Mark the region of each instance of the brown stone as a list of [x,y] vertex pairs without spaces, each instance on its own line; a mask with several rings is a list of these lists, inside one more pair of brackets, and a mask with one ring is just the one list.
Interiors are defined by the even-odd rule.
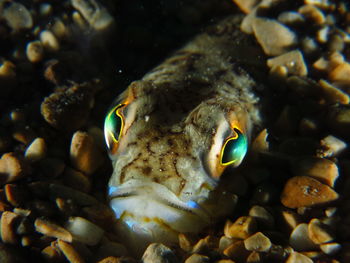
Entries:
[[18,240],[18,238],[15,232],[14,225],[19,218],[20,216],[14,213],[9,211],[6,211],[2,214],[1,219],[1,237],[3,242],[6,243],[13,244],[17,244]]
[[308,227],[308,234],[310,238],[315,244],[319,244],[328,243],[334,240],[335,238],[334,234],[332,232],[328,226],[322,223],[319,219],[315,218],[309,222]]
[[223,251],[223,254],[233,260],[239,262],[245,262],[250,253],[250,251],[246,250],[245,246],[243,241],[237,241],[231,245]]
[[60,226],[48,221],[39,218],[35,220],[35,227],[36,231],[45,235],[63,240],[63,241],[72,242],[73,239],[71,234],[67,230]]
[[15,154],[15,153],[10,152],[10,153],[3,154],[0,160],[0,178],[1,182],[0,183],[8,183],[16,181],[24,177],[28,174],[29,171],[29,167],[28,167],[23,159]]
[[90,135],[84,132],[78,131],[73,136],[70,149],[70,159],[74,167],[78,170],[88,175],[94,173],[103,162],[103,157],[101,152]]
[[304,60],[303,55],[299,50],[295,50],[283,54],[277,57],[272,58],[267,60],[267,64],[270,68],[279,66],[283,66],[287,68],[289,74],[294,75],[302,76],[306,76],[308,72],[307,67],[307,66]]
[[58,240],[57,243],[59,248],[62,252],[69,262],[74,263],[84,263],[85,261],[80,254],[76,251],[74,247],[68,243],[63,241],[64,240]]
[[281,196],[281,201],[283,205],[289,208],[295,208],[313,206],[320,205],[324,205],[334,200],[338,199],[338,194],[332,189],[328,186],[308,176],[296,176],[289,179],[285,185],[284,189]]
[[327,186],[333,187],[335,182],[339,175],[338,169],[337,165],[333,162],[327,159],[322,158],[308,157],[310,158],[296,159],[293,163],[293,171],[296,176],[309,176],[314,178],[323,183],[329,185]]
[[308,257],[300,253],[294,252],[292,252],[288,258],[286,262],[287,263],[313,263],[313,261]]
[[259,232],[255,233],[255,234],[244,240],[244,244],[246,249],[250,251],[266,252],[271,248],[271,244],[272,244],[269,238],[264,235],[263,233]]
[[42,138],[36,138],[28,147],[26,150],[25,155],[26,160],[30,161],[31,162],[35,162],[45,158],[47,152],[47,148],[45,140]]
[[227,237],[232,238],[246,239],[250,236],[255,233],[257,227],[256,220],[254,217],[248,216],[243,216],[241,217],[240,217],[232,224],[227,223],[225,226],[224,232]]

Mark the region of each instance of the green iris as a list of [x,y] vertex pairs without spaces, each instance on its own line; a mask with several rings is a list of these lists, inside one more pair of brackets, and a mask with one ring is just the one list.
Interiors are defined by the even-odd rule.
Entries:
[[106,143],[108,147],[111,151],[116,148],[115,147],[117,143],[118,143],[123,129],[124,123],[124,118],[120,111],[121,108],[125,106],[125,104],[119,104],[111,110],[108,114],[105,119],[104,128],[104,132]]
[[248,146],[247,139],[245,135],[241,133],[241,131],[236,128],[234,128],[236,135],[232,137],[229,137],[226,141],[221,152],[221,164],[225,166],[238,162],[242,161],[242,160],[246,154]]

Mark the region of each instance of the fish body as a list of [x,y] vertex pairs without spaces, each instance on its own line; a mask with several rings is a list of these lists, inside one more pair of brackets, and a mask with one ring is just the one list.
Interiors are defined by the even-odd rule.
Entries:
[[237,197],[225,189],[220,179],[226,167],[237,167],[242,162],[252,135],[260,124],[258,99],[254,92],[257,83],[243,68],[254,59],[255,46],[251,39],[239,31],[241,16],[232,16],[205,31],[144,76],[141,80],[133,82],[118,98],[105,120],[105,135],[114,169],[109,184],[109,194],[110,205],[118,219],[117,230],[126,242],[137,251],[142,249],[150,242],[176,243],[179,233],[198,232],[222,216],[232,213]]

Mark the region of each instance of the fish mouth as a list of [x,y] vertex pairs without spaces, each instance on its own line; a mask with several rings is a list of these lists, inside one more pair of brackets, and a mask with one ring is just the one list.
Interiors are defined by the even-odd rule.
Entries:
[[173,192],[163,185],[153,182],[146,182],[138,180],[130,180],[118,186],[109,186],[109,194],[110,205],[114,212],[117,218],[124,222],[131,228],[141,228],[152,231],[150,224],[156,225],[177,233],[182,232],[197,232],[212,221],[210,214],[205,208],[193,200],[181,201]]

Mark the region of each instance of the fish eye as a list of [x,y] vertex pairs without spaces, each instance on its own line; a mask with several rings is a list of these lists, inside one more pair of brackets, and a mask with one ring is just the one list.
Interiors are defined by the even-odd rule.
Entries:
[[239,165],[240,163],[243,159],[246,154],[248,146],[247,137],[237,128],[232,129],[234,130],[235,134],[232,136],[227,138],[221,150],[220,159],[220,164],[223,166],[227,166],[233,164]]
[[104,134],[106,143],[109,150],[113,155],[117,150],[119,141],[123,130],[124,124],[124,117],[121,111],[124,106],[126,106],[126,104],[119,104],[113,108],[107,115],[105,119],[104,126]]

